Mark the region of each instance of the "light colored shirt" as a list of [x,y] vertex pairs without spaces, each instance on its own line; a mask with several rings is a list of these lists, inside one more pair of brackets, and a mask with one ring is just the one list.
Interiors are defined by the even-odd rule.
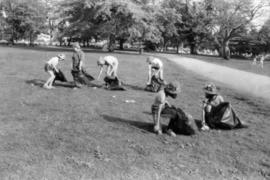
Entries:
[[216,97],[215,95],[215,98],[208,101],[208,104],[214,107],[216,107],[223,102],[224,102],[224,100],[222,96],[221,95],[217,95]]
[[163,64],[161,60],[157,58],[153,58],[153,61],[152,59],[151,63],[148,64],[152,67],[159,68],[163,68]]
[[112,66],[115,67],[113,66],[118,66],[118,59],[116,57],[112,56],[105,56],[104,58],[106,66],[107,65]]
[[53,67],[56,68],[56,66],[57,66],[59,62],[59,58],[58,57],[55,57],[51,58],[51,59],[47,61],[47,65],[48,64]]

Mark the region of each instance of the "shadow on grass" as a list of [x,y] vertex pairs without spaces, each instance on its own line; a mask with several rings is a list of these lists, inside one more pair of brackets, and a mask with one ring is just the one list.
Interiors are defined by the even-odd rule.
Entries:
[[133,126],[147,132],[153,133],[153,125],[152,123],[137,121],[133,121],[125,119],[120,118],[107,115],[101,115],[106,121],[122,125],[128,125]]
[[194,119],[194,121],[198,129],[201,129],[202,125],[202,121],[198,119]]
[[38,79],[34,79],[32,80],[27,80],[26,83],[28,84],[37,86],[42,87],[45,82],[46,81]]
[[124,84],[124,86],[130,89],[132,89],[136,91],[145,91],[145,89],[146,88],[135,85],[128,84]]
[[[38,79],[35,79],[31,80],[27,80],[26,83],[28,84],[37,86],[42,87],[44,85],[45,81],[43,80]],[[56,82],[55,81],[54,86],[58,87],[62,87],[73,88],[74,86],[73,82]]]

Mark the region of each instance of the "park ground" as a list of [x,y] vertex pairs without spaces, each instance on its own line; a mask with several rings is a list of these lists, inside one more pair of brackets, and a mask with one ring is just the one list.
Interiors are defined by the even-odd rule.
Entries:
[[[209,132],[198,132],[193,136],[178,135],[175,139],[167,135],[156,136],[152,131],[151,105],[155,94],[143,91],[146,82],[147,68],[145,62],[146,56],[123,53],[113,53],[120,60],[119,71],[119,77],[126,83],[127,91],[109,91],[98,88],[85,87],[81,89],[74,90],[68,86],[58,84],[55,90],[46,90],[40,87],[49,76],[43,70],[45,61],[60,52],[30,49],[8,48],[1,47],[0,60],[0,102],[0,179],[42,179],[46,180],[87,179],[217,179],[251,179],[270,179],[270,114],[269,110],[270,104],[263,100],[242,94],[224,86],[216,81],[225,99],[231,102],[239,117],[244,121],[249,124],[249,128],[229,131],[213,130]],[[179,80],[182,85],[182,91],[176,100],[168,99],[171,103],[192,114],[195,119],[200,119],[200,108],[203,97],[202,87],[210,80],[184,69],[163,58],[166,67],[165,76],[167,81]],[[97,57],[106,55],[106,53],[91,52],[86,54],[85,68],[90,74],[97,77],[98,71],[96,64]],[[71,63],[71,52],[65,52],[67,57],[65,62],[61,64],[61,68],[69,80],[73,80],[70,73]],[[244,62],[238,63],[237,68],[245,68]],[[163,125],[168,124],[168,119],[162,118]],[[135,100],[135,103],[126,103],[125,100]]]

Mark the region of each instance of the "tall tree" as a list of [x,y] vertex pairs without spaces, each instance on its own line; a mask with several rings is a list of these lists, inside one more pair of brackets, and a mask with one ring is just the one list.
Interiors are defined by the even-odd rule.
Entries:
[[44,24],[46,20],[46,13],[44,10],[44,5],[43,1],[25,0],[13,0],[15,1],[4,0],[3,5],[6,11],[7,15],[7,19],[6,21],[8,25],[11,35],[10,39],[13,44],[15,40],[17,40],[21,38],[29,38],[30,42],[30,44],[32,44],[34,39],[38,33],[39,33],[43,30]]
[[214,35],[215,42],[217,46],[221,56],[225,59],[230,59],[230,50],[229,46],[230,40],[241,36],[241,34],[256,16],[261,8],[262,8],[262,4],[254,5],[253,0],[213,0],[212,3],[213,9],[212,14],[214,21],[212,28],[212,31]]

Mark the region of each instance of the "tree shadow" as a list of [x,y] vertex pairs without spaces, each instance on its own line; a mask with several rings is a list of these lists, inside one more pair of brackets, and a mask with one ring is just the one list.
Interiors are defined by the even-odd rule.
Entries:
[[202,125],[202,121],[198,119],[194,119],[194,121],[198,129],[201,129]]
[[[44,87],[43,86],[46,81],[44,80],[36,79],[32,79],[34,80],[27,80],[26,83],[32,85],[40,87]],[[72,82],[55,82],[53,86],[59,87],[63,87],[72,88],[74,87],[74,83]]]
[[37,86],[42,87],[43,85],[46,81],[38,79],[34,79],[32,80],[26,80],[25,82],[28,84]]
[[125,119],[119,118],[120,117],[115,117],[107,115],[101,115],[106,121],[115,123],[123,125],[130,125],[136,128],[138,128],[144,131],[148,132],[153,133],[153,125],[152,123],[137,121],[133,121]]
[[146,88],[135,85],[128,84],[124,84],[124,86],[130,89],[132,89],[136,91],[145,91],[145,89]]

